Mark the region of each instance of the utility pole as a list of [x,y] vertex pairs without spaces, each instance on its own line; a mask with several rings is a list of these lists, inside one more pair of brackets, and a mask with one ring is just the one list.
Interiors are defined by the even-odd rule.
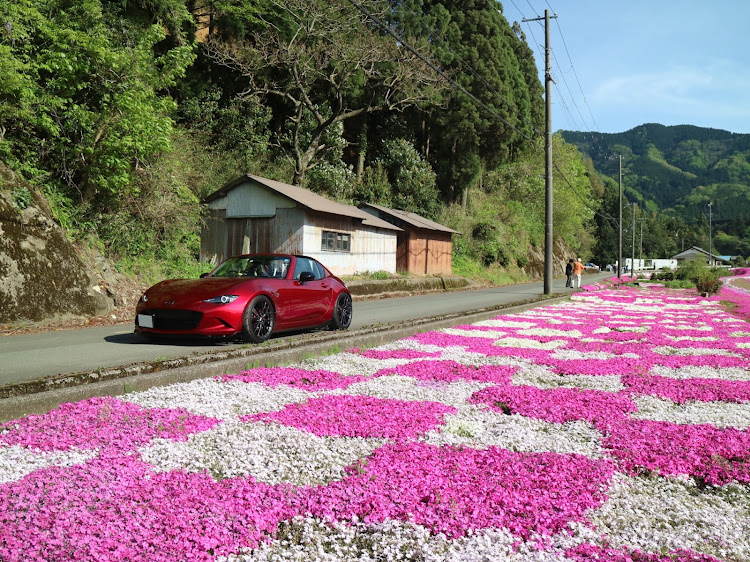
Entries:
[[631,203],[633,207],[632,216],[632,234],[631,257],[631,277],[634,273],[635,267],[634,261],[635,251],[635,214],[636,202]]
[[643,252],[643,224],[645,221],[645,219],[639,219],[640,225],[640,249],[639,262],[641,266],[642,268],[643,266],[643,256],[642,258]]
[[713,253],[711,249],[711,241],[712,243],[711,237],[712,233],[711,222],[711,200],[708,203],[708,264],[710,267]]
[[552,291],[553,269],[553,203],[552,180],[552,135],[551,112],[551,84],[553,80],[551,74],[550,18],[557,18],[557,14],[550,16],[549,10],[545,10],[544,18],[523,19],[522,22],[537,21],[544,19],[545,23],[545,163],[545,253],[544,276],[544,294],[549,295]]
[[622,228],[623,222],[622,199],[622,155],[619,155],[618,160],[619,158],[619,224],[618,247],[618,251],[617,274],[618,278],[622,278]]

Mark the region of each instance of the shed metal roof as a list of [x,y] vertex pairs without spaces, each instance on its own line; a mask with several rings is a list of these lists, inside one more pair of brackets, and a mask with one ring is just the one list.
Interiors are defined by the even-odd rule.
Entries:
[[228,183],[202,200],[207,203],[224,196],[233,189],[249,181],[253,181],[277,192],[314,211],[360,219],[364,225],[390,230],[401,231],[402,229],[354,206],[335,202],[304,188],[249,174],[246,174]]
[[370,207],[384,214],[400,220],[414,227],[423,229],[454,233],[459,233],[459,232],[421,216],[415,213],[401,210],[388,208],[383,206],[369,203],[364,203],[359,207],[364,208]]

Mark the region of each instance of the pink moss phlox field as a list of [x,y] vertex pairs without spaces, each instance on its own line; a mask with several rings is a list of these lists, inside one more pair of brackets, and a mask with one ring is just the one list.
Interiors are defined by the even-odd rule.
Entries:
[[554,423],[565,423],[571,421],[582,420],[591,422],[609,420],[613,418],[625,418],[628,414],[637,410],[635,403],[628,396],[602,391],[565,388],[543,389],[526,385],[491,386],[473,394],[469,401],[476,404],[488,404],[491,409],[507,414],[517,414]]
[[585,375],[596,376],[623,375],[650,364],[644,362],[641,358],[623,357],[614,357],[603,359],[574,359],[566,360],[549,358],[539,362],[550,367],[554,370],[553,371],[561,375]]
[[682,549],[671,551],[666,554],[659,554],[647,553],[637,550],[625,549],[619,549],[588,544],[583,544],[567,550],[565,554],[567,560],[578,562],[721,562],[721,560],[711,556],[697,553]]
[[667,377],[631,373],[621,376],[621,382],[627,387],[629,391],[636,394],[656,396],[680,404],[690,401],[702,401],[706,402],[715,401],[733,402],[737,403],[750,402],[750,381],[740,381],[698,378],[694,378],[686,380],[677,380]]
[[[462,347],[467,351],[482,354],[491,357],[495,356],[524,358],[536,363],[550,355],[549,351],[524,347],[506,346],[496,345],[494,341],[489,339],[459,335],[450,334],[443,332],[424,332],[406,339],[420,343],[436,345],[443,347],[457,346]],[[539,341],[536,338],[528,337],[529,342]]]
[[585,511],[600,506],[606,498],[605,491],[613,473],[613,466],[609,461],[595,460],[579,455],[561,455],[553,453],[518,453],[495,447],[480,450],[448,446],[439,447],[419,442],[397,442],[380,447],[368,460],[348,469],[349,476],[326,487],[311,490],[300,509],[329,520],[350,521],[356,518],[367,523],[379,523],[389,519],[412,521],[449,537],[462,537],[470,530],[494,527],[505,528],[515,535],[527,539],[535,533],[549,537],[561,531],[571,521],[585,521]]
[[619,463],[622,469],[633,474],[640,474],[644,470],[664,475],[687,475],[711,485],[724,485],[734,480],[744,484],[750,483],[750,432],[731,428],[720,429],[709,424],[686,425],[663,421],[627,419],[596,423],[597,428],[605,434],[602,444]]
[[217,554],[234,552],[241,547],[253,547],[275,530],[279,522],[291,516],[288,490],[254,481],[250,478],[232,479],[216,482],[206,473],[193,474],[182,471],[155,473],[135,455],[121,455],[113,451],[81,465],[65,468],[56,467],[39,470],[19,481],[0,486],[0,559],[9,562],[88,561],[168,562],[178,560],[214,561]]
[[34,415],[0,426],[6,433],[0,433],[0,443],[45,451],[64,451],[72,448],[89,449],[112,447],[122,450],[131,449],[156,437],[183,441],[192,433],[208,430],[220,423],[217,419],[209,418],[177,409],[149,409],[111,397],[97,397],[74,403],[66,403],[43,415]]
[[462,380],[510,384],[512,375],[519,369],[515,366],[501,366],[489,365],[477,367],[469,365],[464,365],[452,360],[442,360],[438,361],[417,361],[397,367],[382,369],[373,376],[380,376],[397,375],[409,377],[424,381],[452,382]]
[[329,395],[318,398],[313,398],[302,404],[290,404],[280,411],[246,416],[241,419],[246,422],[261,421],[272,421],[304,430],[319,436],[410,438],[420,435],[442,424],[444,415],[455,413],[456,409],[438,402],[420,401],[405,401],[372,397],[368,396]]
[[363,357],[382,360],[389,359],[419,359],[439,357],[442,352],[429,352],[410,349],[382,350],[369,349],[360,353]]
[[294,387],[310,391],[329,390],[343,388],[366,379],[364,376],[345,376],[334,372],[322,370],[309,371],[297,368],[272,367],[274,368],[261,367],[234,375],[223,375],[222,380],[227,381],[236,380],[249,383],[261,383],[271,387],[283,385]]

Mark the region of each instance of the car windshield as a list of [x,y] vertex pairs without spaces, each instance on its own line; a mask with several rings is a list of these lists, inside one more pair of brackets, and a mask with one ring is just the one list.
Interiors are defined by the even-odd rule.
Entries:
[[211,275],[211,277],[258,277],[285,278],[290,265],[291,259],[287,257],[269,256],[242,256],[229,259],[222,263]]

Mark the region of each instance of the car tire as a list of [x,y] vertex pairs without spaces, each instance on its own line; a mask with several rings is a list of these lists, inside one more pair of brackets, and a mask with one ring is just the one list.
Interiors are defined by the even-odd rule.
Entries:
[[342,292],[338,297],[335,304],[331,321],[329,323],[329,327],[333,330],[343,330],[348,329],[352,321],[353,311],[352,298],[348,293]]
[[261,295],[255,297],[246,308],[243,317],[243,338],[247,341],[253,343],[261,343],[267,340],[272,333],[275,323],[275,310],[272,303],[268,297]]

